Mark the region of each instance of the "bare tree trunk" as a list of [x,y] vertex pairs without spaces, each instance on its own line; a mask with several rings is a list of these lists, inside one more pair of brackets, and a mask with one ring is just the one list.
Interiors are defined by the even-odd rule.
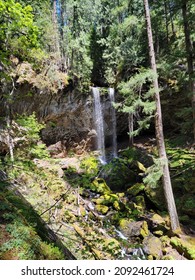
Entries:
[[60,51],[59,36],[58,28],[57,13],[57,1],[55,0],[53,2],[53,12],[52,17],[54,28],[54,52],[58,53],[59,57],[60,55]]
[[173,18],[173,14],[172,13],[170,1],[168,0],[168,5],[170,16],[171,26],[172,30],[173,38],[175,38],[176,34],[174,23]]
[[134,141],[133,136],[132,134],[134,129],[133,127],[133,123],[134,119],[133,117],[133,113],[129,113],[128,118],[129,133],[129,145],[132,146],[133,144],[133,139]]
[[188,68],[189,82],[189,91],[191,95],[192,93],[192,102],[193,120],[193,131],[194,143],[195,141],[195,81],[193,76],[194,72],[193,67],[193,48],[192,43],[190,37],[190,30],[189,26],[188,17],[187,4],[188,0],[182,0],[182,11],[184,27],[185,39],[186,51]]
[[10,156],[11,162],[14,162],[14,147],[13,140],[11,134],[11,105],[10,105],[12,101],[12,97],[14,92],[15,86],[14,80],[12,78],[12,88],[8,96],[7,95],[6,106],[6,118],[7,134],[7,141],[9,149]]
[[167,48],[169,47],[169,28],[168,13],[167,0],[164,0],[164,4],[165,16],[166,32],[166,36]]
[[150,13],[149,9],[148,0],[144,0],[145,13],[146,19],[147,31],[148,37],[149,51],[151,66],[151,67],[155,74],[154,84],[155,94],[156,110],[155,117],[155,121],[156,137],[158,149],[159,157],[162,161],[163,175],[162,177],[163,181],[163,186],[166,200],[169,214],[171,223],[171,227],[173,231],[180,228],[177,211],[176,208],[172,188],[170,177],[169,169],[164,140],[163,128],[162,117],[160,97],[159,90],[158,80],[157,75],[157,71],[155,57],[154,49],[152,32],[151,25]]
[[7,134],[7,144],[8,142],[10,156],[11,162],[14,162],[14,158],[13,145],[13,140],[11,134],[11,120],[10,111],[10,107],[9,100],[6,105],[6,118]]

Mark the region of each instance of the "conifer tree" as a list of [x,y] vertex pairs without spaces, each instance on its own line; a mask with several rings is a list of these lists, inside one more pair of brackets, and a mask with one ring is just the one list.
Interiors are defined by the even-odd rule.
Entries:
[[155,121],[156,137],[158,149],[159,157],[162,162],[163,176],[162,175],[163,182],[163,186],[169,214],[171,223],[171,227],[173,231],[179,229],[180,227],[174,198],[172,188],[169,169],[167,156],[165,146],[163,130],[162,116],[159,89],[157,74],[157,70],[155,58],[155,54],[154,50],[152,33],[151,24],[150,14],[148,0],[144,0],[145,13],[147,29],[148,38],[149,52],[150,57],[151,67],[155,74],[154,82],[155,96],[156,108],[155,117]]

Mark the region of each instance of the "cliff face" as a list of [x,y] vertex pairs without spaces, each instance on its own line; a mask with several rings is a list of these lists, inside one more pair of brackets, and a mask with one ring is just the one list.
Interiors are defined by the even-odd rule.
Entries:
[[[39,120],[44,122],[47,126],[41,132],[42,140],[48,145],[54,144],[60,141],[66,150],[72,150],[79,153],[82,150],[91,150],[95,149],[96,132],[94,129],[94,116],[93,118],[94,105],[93,98],[89,88],[89,94],[84,94],[80,93],[74,89],[68,88],[66,90],[54,95],[47,93],[41,92],[29,87],[29,85],[22,85],[20,88],[16,90],[14,97],[14,101],[12,105],[12,113],[14,117],[17,114],[25,114],[29,115],[35,112]],[[112,134],[111,127],[110,106],[110,102],[107,95],[102,95],[102,100],[104,116],[104,121],[106,144],[109,145]],[[117,117],[117,133],[122,134],[126,129],[127,125],[123,116],[120,113]],[[1,116],[5,115],[5,112],[2,107],[0,111]]]

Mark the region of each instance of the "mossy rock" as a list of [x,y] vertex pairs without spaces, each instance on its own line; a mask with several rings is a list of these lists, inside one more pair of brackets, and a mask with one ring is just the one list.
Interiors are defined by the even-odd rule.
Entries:
[[152,235],[148,235],[150,236],[146,236],[143,241],[143,249],[145,253],[152,256],[153,258],[158,260],[162,258],[163,253],[162,252],[163,245],[160,239]]
[[144,196],[136,196],[134,200],[135,200],[136,205],[139,207],[139,211],[144,212],[144,211],[146,208],[146,206]]
[[131,167],[127,161],[119,158],[115,159],[111,162],[103,167],[103,171],[102,171],[101,175],[105,180],[107,184],[111,189],[112,191],[121,192],[126,191],[129,185],[134,185],[137,181],[138,176],[138,172],[137,171],[135,172]]
[[123,218],[124,219],[120,219],[119,222],[119,226],[120,230],[124,231],[125,230],[127,229],[129,224],[133,222],[135,220],[130,219],[127,219]]
[[112,255],[116,255],[120,253],[121,249],[119,241],[118,241],[114,238],[107,238],[103,240],[103,247],[102,245],[103,250],[107,251],[112,253]]
[[114,204],[112,203],[119,202],[119,198],[118,197],[116,194],[112,194],[112,193],[110,194],[105,194],[101,196],[97,199],[93,199],[93,200],[96,204],[100,204],[110,206]]
[[146,186],[144,190],[144,191],[146,195],[150,202],[151,201],[160,211],[166,210],[166,202],[165,200],[163,188],[159,182],[159,185],[155,188],[151,188],[150,186]]
[[137,183],[131,187],[127,189],[127,194],[134,196],[136,196],[145,189],[145,185],[142,183]]
[[143,238],[149,234],[148,226],[146,221],[140,221],[136,222],[131,220],[122,219],[119,223],[119,228],[124,235],[131,238],[132,237],[139,237]]
[[96,192],[102,194],[107,194],[111,193],[111,191],[107,184],[106,183],[104,179],[100,178],[96,178],[92,183],[92,185],[91,189]]
[[104,215],[107,214],[107,213],[109,209],[109,207],[105,205],[101,205],[99,204],[95,206],[96,210]]
[[170,243],[180,254],[185,256],[186,258],[191,260],[195,260],[195,240],[194,238],[194,242],[189,242],[185,240],[183,240],[177,237],[172,237]]
[[151,220],[153,223],[153,225],[165,225],[166,224],[164,219],[159,215],[156,213],[152,216]]
[[162,230],[155,230],[157,231],[153,231],[153,233],[154,235],[160,237],[164,235],[162,234],[164,234]]
[[134,147],[130,147],[123,151],[122,151],[120,155],[124,158],[127,158],[129,162],[138,161],[146,168],[153,164],[153,160],[152,159],[148,154],[147,152],[142,149],[141,149]]

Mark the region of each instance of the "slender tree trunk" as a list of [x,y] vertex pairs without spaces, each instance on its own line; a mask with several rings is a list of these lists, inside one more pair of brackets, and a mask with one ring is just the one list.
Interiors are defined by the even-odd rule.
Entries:
[[173,231],[180,228],[177,212],[175,204],[170,177],[168,162],[165,147],[163,129],[162,116],[159,89],[156,64],[155,57],[153,41],[151,25],[150,13],[149,9],[148,0],[144,0],[145,13],[146,19],[147,31],[148,37],[149,51],[151,66],[151,67],[155,74],[154,84],[155,94],[156,109],[155,118],[156,140],[157,140],[158,151],[160,160],[162,160],[163,176],[162,175],[163,182],[163,186],[166,200],[169,214],[171,223],[171,227]]
[[54,52],[58,53],[59,57],[60,55],[60,51],[59,36],[58,28],[57,13],[57,0],[53,0],[53,12],[52,17],[54,28]]
[[12,99],[15,88],[15,84],[13,78],[12,80],[12,89],[10,91],[9,95],[7,96],[6,105],[5,103],[6,109],[6,118],[7,134],[7,141],[9,149],[10,157],[12,164],[14,161],[14,147],[13,140],[11,134],[11,127],[12,123],[11,118],[11,107]]
[[166,37],[167,49],[169,46],[169,28],[168,13],[167,0],[164,0],[164,4],[165,16],[166,32]]
[[168,0],[168,5],[170,17],[172,31],[173,37],[174,39],[176,35],[175,28],[173,18],[173,14],[172,13],[170,1]]
[[194,75],[193,64],[193,48],[192,43],[190,37],[190,30],[189,26],[188,17],[187,4],[188,0],[182,0],[182,11],[184,27],[185,39],[186,51],[188,68],[189,82],[189,91],[192,96],[192,102],[193,120],[193,131],[194,143],[195,141],[195,81],[193,75]]
[[134,129],[133,126],[134,116],[133,118],[133,113],[129,113],[128,118],[129,133],[129,145],[132,146],[133,144],[133,139],[134,141],[133,136],[132,134]]

